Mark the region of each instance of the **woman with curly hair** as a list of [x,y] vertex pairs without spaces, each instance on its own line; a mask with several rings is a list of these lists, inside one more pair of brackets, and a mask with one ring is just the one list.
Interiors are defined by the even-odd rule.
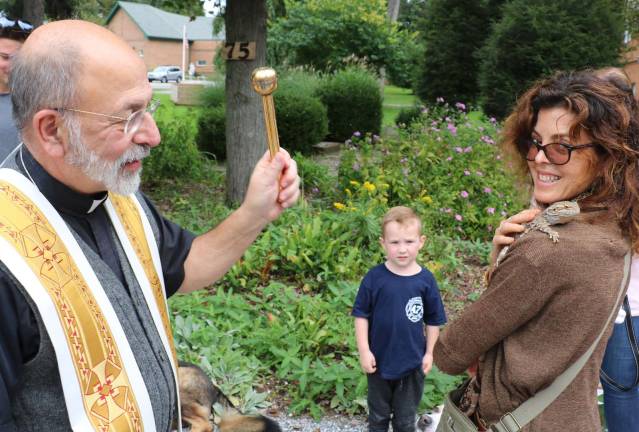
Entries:
[[619,308],[619,290],[624,276],[625,258],[630,250],[639,251],[639,109],[633,98],[613,83],[591,71],[558,73],[537,83],[521,97],[505,124],[502,144],[531,182],[533,205],[541,209],[565,202],[581,211],[549,229],[531,230],[511,244],[492,272],[486,292],[442,332],[434,351],[435,362],[444,372],[458,374],[470,369],[476,372],[463,398],[464,410],[480,428],[487,428],[548,386],[591,347],[606,325],[605,331],[585,365],[570,384],[521,431],[601,431],[595,395],[606,342],[612,330],[611,312]]
[[[635,255],[632,261],[632,270],[626,298],[616,317],[613,331],[606,348],[600,373],[601,382],[604,392],[604,410],[606,425],[609,432],[633,432],[639,427],[639,345],[636,338],[639,333],[639,256]],[[503,222],[493,238],[493,250],[491,256],[491,265],[495,263],[496,258],[503,248],[512,243],[516,234],[525,230],[524,224],[531,222],[539,211],[524,210]],[[630,107],[636,98],[635,89],[623,71],[615,66],[594,71],[597,76],[610,82],[626,94],[626,102]]]

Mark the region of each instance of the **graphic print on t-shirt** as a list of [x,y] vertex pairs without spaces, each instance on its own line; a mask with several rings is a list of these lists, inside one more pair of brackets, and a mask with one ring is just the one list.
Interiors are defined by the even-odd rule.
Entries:
[[407,318],[412,322],[416,323],[423,319],[423,307],[422,298],[418,296],[410,299],[407,303],[405,309]]

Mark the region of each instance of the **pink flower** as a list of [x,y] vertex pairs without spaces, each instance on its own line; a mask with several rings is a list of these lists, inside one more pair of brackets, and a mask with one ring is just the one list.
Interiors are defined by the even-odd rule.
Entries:
[[445,160],[450,161],[454,158],[451,156],[450,156]]
[[483,176],[483,173],[482,172],[478,170],[477,172],[476,170],[476,175],[481,176],[479,177]]
[[442,103],[444,102],[444,98],[442,97],[437,97],[436,100],[437,103]]
[[485,192],[483,193],[491,193],[492,191],[493,190],[489,187],[485,187],[483,191]]
[[454,124],[450,123],[448,123],[447,128],[453,136],[457,134],[457,129]]
[[463,217],[461,215],[457,214],[456,213],[455,218],[458,221],[462,221],[463,219]]
[[462,192],[461,190],[460,196],[463,198],[468,198],[469,194],[467,191],[463,190]]
[[464,153],[468,153],[472,151],[472,147],[469,146],[463,149]]
[[454,148],[455,152],[459,153],[463,153],[463,149],[460,147],[456,147]]
[[505,211],[501,211],[500,214],[502,217],[506,217],[507,213]]
[[493,139],[489,136],[487,135],[483,135],[480,140],[486,143],[491,145],[495,143]]
[[495,213],[495,208],[490,207],[488,208],[487,209],[487,213],[492,215],[493,214]]
[[465,176],[469,176],[471,174],[470,171],[466,170],[464,170],[464,174]]
[[460,110],[465,111],[466,107],[465,104],[461,103],[462,102],[457,102],[456,104],[455,102],[455,107],[459,109]]

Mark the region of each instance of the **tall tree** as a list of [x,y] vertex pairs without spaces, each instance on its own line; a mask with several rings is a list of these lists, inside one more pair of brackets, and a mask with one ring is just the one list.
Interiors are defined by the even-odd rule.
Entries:
[[537,79],[556,70],[578,69],[588,67],[599,67],[618,64],[623,41],[624,25],[623,5],[621,0],[566,0],[559,2],[552,0],[513,0],[504,4],[502,8],[502,18],[494,27],[493,32],[480,52],[482,59],[479,76],[482,107],[486,113],[503,118],[512,107],[519,95]]
[[388,0],[388,12],[387,10],[388,17],[391,22],[395,22],[397,21],[400,9],[400,0]]
[[263,118],[261,98],[252,88],[251,79],[252,71],[257,67],[264,66],[266,62],[266,36],[267,12],[265,0],[233,0],[226,3],[225,22],[227,43],[256,41],[255,60],[228,61],[226,67],[226,142],[227,154],[226,199],[231,203],[238,203],[243,200],[253,167],[266,149],[265,127]]
[[425,52],[422,57],[420,73],[416,85],[416,93],[423,100],[428,102],[440,97],[453,102],[473,102],[477,97],[476,79],[479,63],[474,54],[482,45],[489,33],[490,17],[483,1],[473,0],[431,0],[427,3],[425,20],[421,21]]
[[343,68],[345,59],[365,59],[377,69],[393,61],[395,52],[398,48],[397,25],[392,25],[387,18],[387,2],[380,0],[309,0],[304,2],[287,3],[287,17],[275,20],[269,29],[269,60],[279,64],[310,66],[323,71]]
[[23,9],[22,18],[30,22],[35,26],[39,26],[43,23],[44,19],[44,11],[45,9],[44,0],[23,0]]

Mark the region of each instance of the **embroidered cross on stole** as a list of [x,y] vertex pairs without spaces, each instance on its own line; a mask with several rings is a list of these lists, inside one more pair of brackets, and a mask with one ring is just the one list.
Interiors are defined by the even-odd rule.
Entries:
[[[92,430],[106,432],[155,431],[155,422],[149,396],[139,369],[120,323],[101,285],[77,242],[60,216],[34,185],[18,172],[7,169],[0,170],[0,258],[22,285],[36,304],[54,346],[71,426],[74,431]],[[134,196],[119,196],[110,194],[105,206],[144,296],[173,368],[177,388],[177,362],[162,279],[159,255],[149,222]]]

